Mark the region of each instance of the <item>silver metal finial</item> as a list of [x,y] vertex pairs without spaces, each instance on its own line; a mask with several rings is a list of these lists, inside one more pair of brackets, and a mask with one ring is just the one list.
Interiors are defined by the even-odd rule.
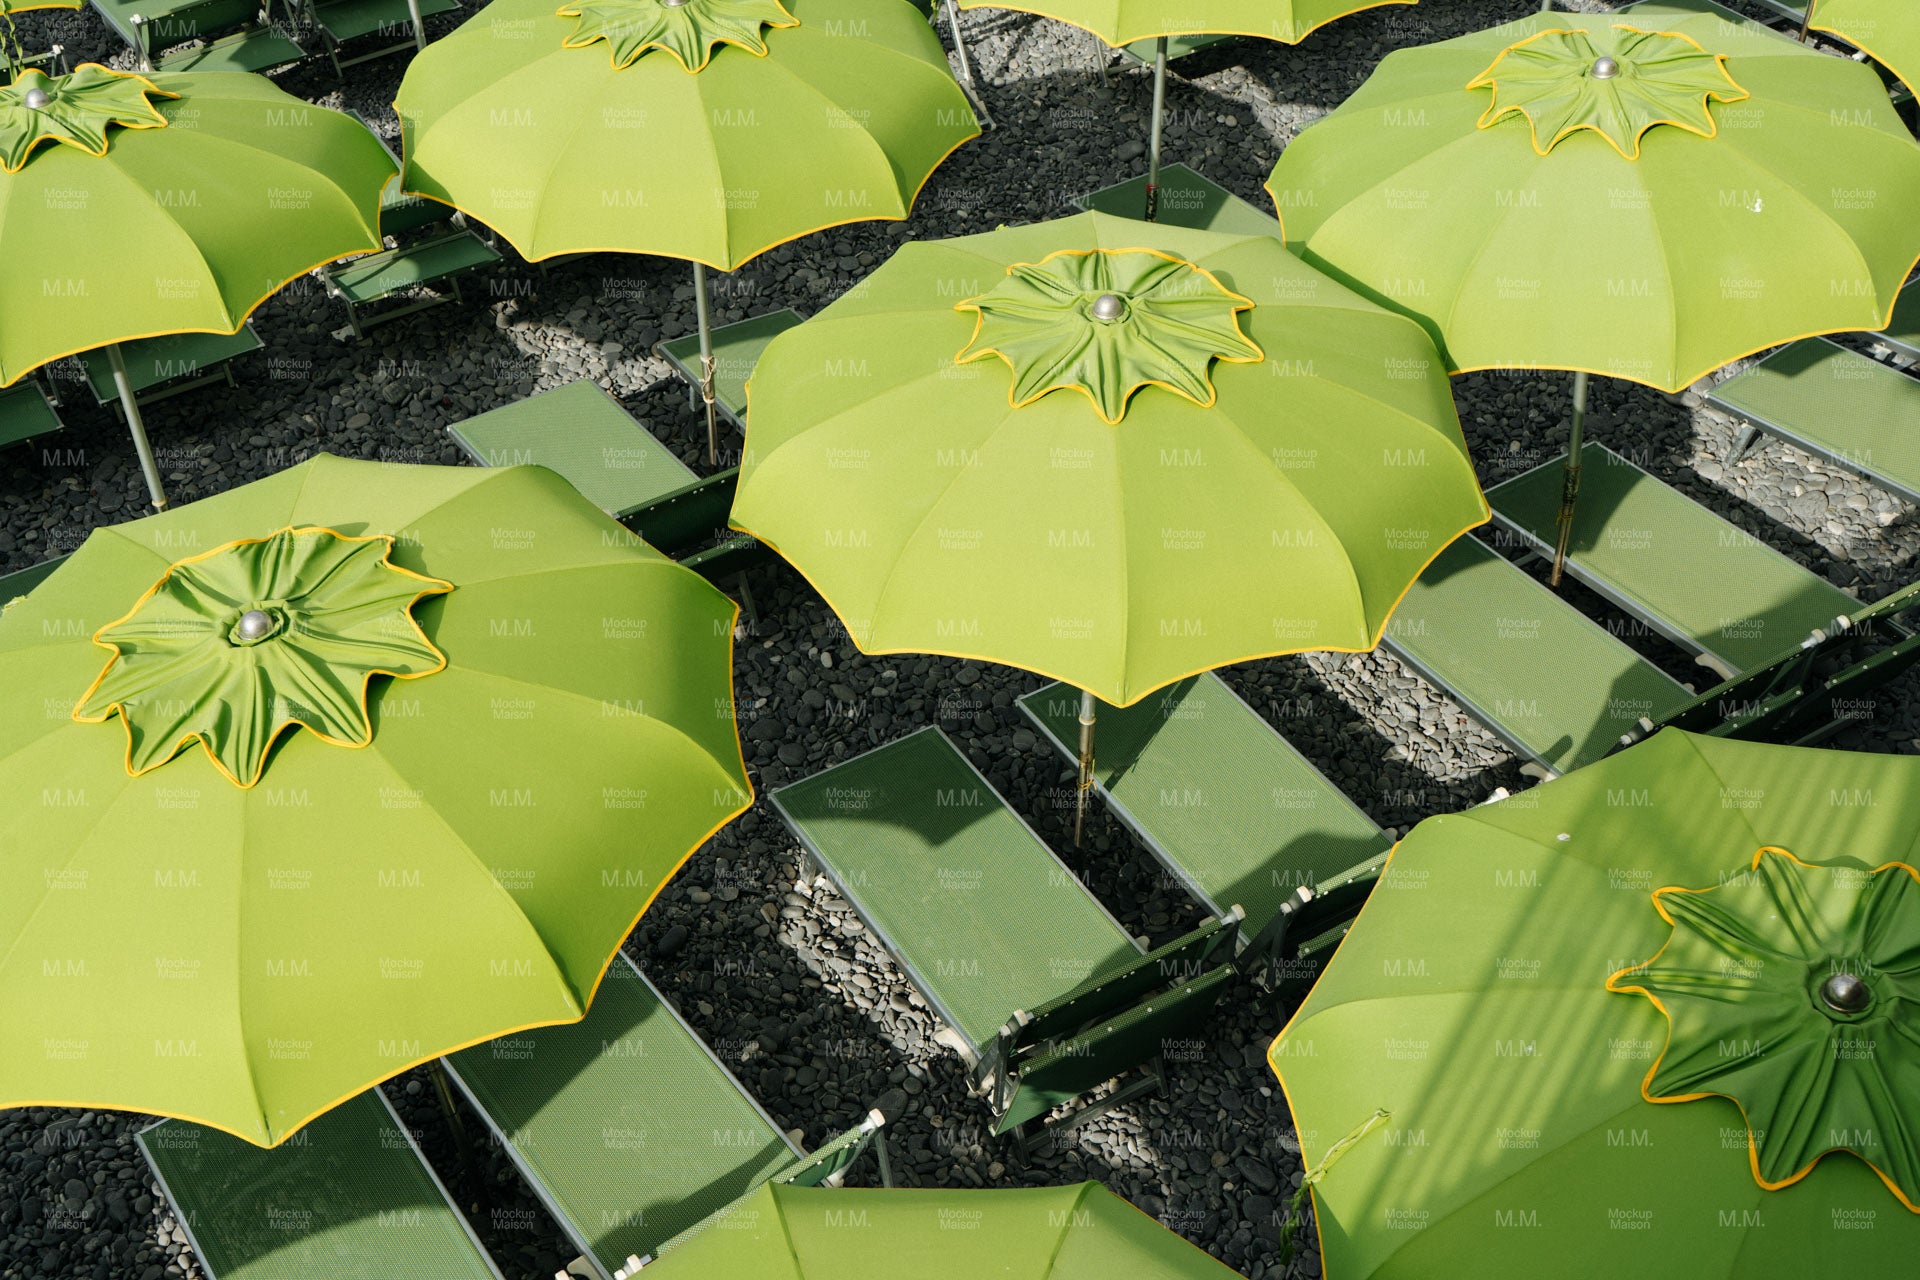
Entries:
[[1871,994],[1866,984],[1853,974],[1844,972],[1832,975],[1821,985],[1820,994],[1823,1001],[1834,1011],[1849,1014],[1864,1011],[1871,1001]]
[[258,609],[245,612],[238,621],[237,630],[241,638],[248,640],[259,640],[265,638],[273,628],[273,619],[267,612]]
[[1094,300],[1090,309],[1091,314],[1095,319],[1103,321],[1116,321],[1125,314],[1125,302],[1120,296],[1112,293],[1103,293]]
[[1600,80],[1608,80],[1616,77],[1619,73],[1620,67],[1616,60],[1609,56],[1600,56],[1593,64],[1591,70],[1592,78]]
[[28,109],[40,110],[49,105],[53,97],[43,89],[37,87],[27,91],[23,97],[23,103]]
[[686,4],[689,0],[659,0],[664,7],[680,7]]

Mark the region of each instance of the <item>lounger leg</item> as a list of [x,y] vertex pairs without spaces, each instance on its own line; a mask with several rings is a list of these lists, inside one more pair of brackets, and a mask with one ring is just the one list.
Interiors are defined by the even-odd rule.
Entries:
[[454,1139],[464,1169],[472,1186],[476,1206],[486,1198],[486,1189],[464,1125],[459,1116],[441,1060],[436,1058],[428,1064],[437,1097]]
[[878,1162],[882,1187],[890,1189],[895,1186],[888,1149],[888,1145],[884,1129],[875,1133],[874,1139],[876,1155]]
[[1589,375],[1583,371],[1574,373],[1572,411],[1572,418],[1560,509],[1557,516],[1558,532],[1555,555],[1549,584],[1557,588],[1560,583],[1570,540],[1580,479],[1580,462],[1587,405]]
[[1760,432],[1750,424],[1744,426],[1742,431],[1735,443],[1732,453],[1732,461],[1737,462],[1743,459],[1752,449],[1760,436]]
[[1148,168],[1144,216],[1146,221],[1155,221],[1157,216],[1157,194],[1161,157],[1168,40],[1165,35],[1156,39]]
[[136,397],[127,374],[119,344],[115,343],[107,347],[112,377],[150,495],[151,503],[157,511],[166,509],[168,501],[138,406]]
[[1078,771],[1076,790],[1076,808],[1074,828],[1074,843],[1076,848],[1081,847],[1087,793],[1093,784],[1094,770],[1094,736],[1096,713],[1095,701],[1091,692],[1082,690],[1078,719],[1080,727]]

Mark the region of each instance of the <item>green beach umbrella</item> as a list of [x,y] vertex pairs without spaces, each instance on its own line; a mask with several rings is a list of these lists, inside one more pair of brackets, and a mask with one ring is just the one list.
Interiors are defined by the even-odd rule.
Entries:
[[60,77],[26,69],[0,91],[0,293],[8,300],[0,334],[0,385],[10,385],[39,366],[72,354],[105,346],[154,507],[166,506],[164,489],[119,352],[120,342],[185,331],[235,333],[255,309],[289,280],[346,254],[379,249],[378,200],[395,167],[376,138],[355,120],[292,97],[262,77],[241,72],[125,74],[89,62]]
[[544,468],[445,468],[348,461],[323,455],[264,480],[143,520],[96,530],[59,570],[0,617],[0,1006],[0,1106],[112,1107],[189,1118],[270,1147],[346,1097],[420,1062],[513,1030],[579,1019],[630,926],[688,854],[750,802],[730,709],[731,601],[622,530]]
[[1189,674],[1288,651],[1372,649],[1406,588],[1444,547],[1487,517],[1439,359],[1418,325],[1378,308],[1303,264],[1271,237],[1226,235],[1091,213],[966,237],[907,244],[862,284],[768,345],[748,386],[752,409],[732,520],[782,553],[829,601],[862,651],[938,653],[1005,663],[1058,678],[1084,691],[1082,723],[1091,726],[1094,697],[1124,707]]
[[1831,34],[1860,49],[1892,72],[1916,92],[1920,92],[1920,9],[1908,0],[1807,0],[1806,20],[1802,30],[1803,40],[1810,29]]
[[[1086,30],[1114,49],[1148,39],[1155,40],[1145,216],[1150,222],[1156,218],[1169,36],[1210,34],[1235,35],[1268,39],[1290,45],[1300,43],[1316,30],[1340,18],[1372,8],[1413,4],[1419,0],[1244,0],[1056,0],[1035,3],[1008,3],[1004,0],[959,0],[959,9],[1006,8],[1052,18]],[[953,1],[946,0],[950,29],[968,81],[973,80]]]
[[1666,730],[1639,746],[1505,801],[1421,823],[1400,845],[1330,967],[1269,1052],[1296,1120],[1328,1278],[1511,1276],[1769,1279],[1909,1274],[1920,1242],[1920,878],[1920,759],[1753,744]]
[[1060,1187],[970,1190],[926,1189],[836,1189],[767,1183],[714,1216],[698,1233],[639,1271],[650,1280],[721,1280],[979,1280],[986,1276],[1025,1280],[1230,1280],[1236,1273],[1095,1181]]
[[815,231],[853,221],[905,218],[920,188],[943,159],[980,130],[933,31],[911,6],[890,0],[579,0],[555,10],[553,0],[497,0],[412,61],[396,98],[404,139],[403,183],[407,191],[458,207],[503,235],[529,261],[580,252],[616,251],[686,258],[694,263],[711,456],[715,429],[705,267],[728,272],[769,249]]
[[[1570,465],[1578,461],[1587,374],[1621,377],[1674,393],[1729,361],[1808,334],[1884,327],[1920,246],[1920,153],[1872,69],[1817,53],[1762,27],[1729,21],[1704,0],[1642,4],[1621,16],[1545,13],[1478,33],[1390,54],[1355,95],[1288,145],[1268,181],[1288,241],[1312,264],[1424,324],[1454,371],[1521,366],[1577,371]],[[1561,531],[1570,530],[1573,469]]]

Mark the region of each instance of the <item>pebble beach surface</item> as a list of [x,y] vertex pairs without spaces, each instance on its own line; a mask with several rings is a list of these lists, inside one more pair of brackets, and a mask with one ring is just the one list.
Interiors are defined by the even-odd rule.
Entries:
[[[994,1142],[932,1015],[842,899],[802,878],[798,848],[765,800],[766,791],[931,722],[941,725],[1130,930],[1160,944],[1199,922],[1194,904],[1096,803],[1083,852],[1071,849],[1071,774],[1026,725],[1013,700],[1044,681],[1014,669],[946,659],[858,654],[820,597],[777,562],[750,576],[758,616],[736,645],[735,688],[743,743],[761,800],[689,861],[635,930],[627,949],[782,1127],[817,1145],[882,1105],[897,1173],[905,1185],[1034,1186],[1095,1177],[1253,1280],[1321,1274],[1312,1231],[1283,1265],[1279,1225],[1301,1172],[1291,1121],[1263,1054],[1289,1012],[1244,983],[1229,992],[1203,1040],[1175,1048],[1167,1092],[1112,1111],[1053,1152],[1022,1160]],[[694,327],[691,275],[683,262],[599,254],[541,272],[508,253],[505,263],[468,281],[465,297],[340,342],[344,313],[310,279],[288,287],[255,317],[266,348],[235,365],[235,387],[209,386],[152,407],[147,424],[175,501],[185,502],[266,476],[317,452],[406,462],[459,463],[447,424],[580,377],[593,379],[703,475],[705,428],[651,345]],[[1143,171],[1150,80],[1084,32],[1047,19],[991,8],[961,19],[996,130],[962,148],[932,177],[909,221],[837,227],[777,249],[716,283],[717,324],[789,305],[813,314],[907,242],[1062,215],[1069,197]],[[1614,380],[1595,381],[1588,432],[1760,539],[1867,601],[1912,580],[1920,533],[1907,503],[1775,441],[1733,461],[1734,426],[1701,406],[1701,386],[1674,398]],[[1509,752],[1432,687],[1384,654],[1292,656],[1225,669],[1222,676],[1380,824],[1397,829],[1526,784]],[[36,1108],[0,1112],[0,1280],[158,1280],[203,1274],[131,1140],[144,1116]],[[1533,0],[1427,0],[1346,17],[1294,48],[1249,40],[1175,63],[1169,88],[1166,160],[1186,162],[1264,208],[1262,183],[1285,141],[1354,91],[1387,52],[1528,14]],[[64,366],[55,370],[69,431],[0,455],[0,572],[73,550],[91,528],[140,516],[146,497],[124,428]],[[473,1225],[510,1280],[545,1280],[574,1253],[498,1149],[484,1153],[481,1188],[466,1175],[423,1072],[383,1086],[461,1202],[482,1204]],[[1565,374],[1464,375],[1454,387],[1467,438],[1487,486],[1554,456],[1566,443],[1569,382]],[[329,107],[353,107],[390,137],[402,57],[349,67],[344,89],[323,57],[277,76],[284,88]],[[1920,748],[1920,711],[1911,677],[1883,691],[1834,745],[1907,754]],[[72,60],[132,64],[92,13],[26,13],[16,20],[29,49],[60,41]],[[1577,588],[1569,596],[1683,681],[1712,682],[1685,657]],[[479,6],[431,22],[439,35]]]

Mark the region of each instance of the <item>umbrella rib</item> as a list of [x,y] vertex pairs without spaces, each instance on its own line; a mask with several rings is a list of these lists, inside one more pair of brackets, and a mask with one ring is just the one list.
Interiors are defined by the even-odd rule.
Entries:
[[[265,1099],[254,1066],[241,990],[244,971],[241,953],[244,935],[242,920],[246,880],[243,867],[236,867],[236,903],[234,927],[235,949],[233,995],[241,1062],[245,1070],[250,1093],[254,1100],[261,1132],[272,1138],[272,1125],[266,1114]],[[239,862],[244,863],[246,855],[246,832],[249,803],[244,799],[239,806],[240,839],[236,842]]]
[[61,867],[62,877],[43,877],[43,887],[41,895],[0,958],[0,973],[4,973],[18,946],[32,924],[51,897],[56,879],[63,879],[65,871],[70,870],[86,845],[128,792],[124,785],[112,804],[104,806],[100,813],[74,843],[71,852]]

